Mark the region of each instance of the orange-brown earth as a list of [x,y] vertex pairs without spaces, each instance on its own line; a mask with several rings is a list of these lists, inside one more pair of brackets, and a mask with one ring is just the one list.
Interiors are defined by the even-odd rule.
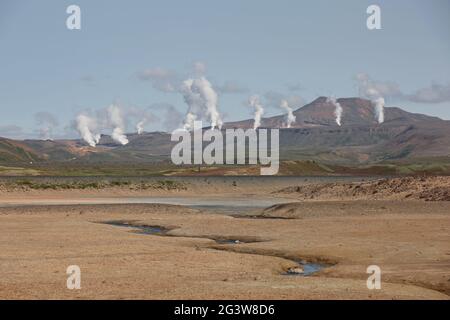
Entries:
[[[127,186],[101,190],[21,190],[0,189],[0,204],[15,202],[26,206],[0,207],[0,298],[126,299],[148,298],[153,299],[397,299],[448,299],[450,292],[450,201],[426,201],[418,195],[437,187],[448,188],[448,177],[405,180],[398,187],[401,180],[357,182],[367,193],[334,198],[336,186],[319,189],[323,183],[301,180],[299,188],[315,188],[314,200],[304,200],[304,193],[297,191],[296,181],[289,181],[290,186],[261,180],[265,182],[257,192],[237,178],[234,184],[185,184],[186,188],[166,190],[162,189],[132,190]],[[154,204],[73,204],[80,200],[93,201],[99,197],[127,195],[133,196],[172,195],[187,197],[197,196],[266,198],[291,197],[292,202],[250,212],[242,211],[243,218],[215,213],[213,209],[194,209],[182,206]],[[326,268],[308,277],[282,275],[288,270],[297,266],[294,259],[327,264]],[[166,236],[137,233],[136,229],[100,223],[121,220],[132,224],[164,227],[169,230]],[[381,290],[369,290],[366,285],[368,265],[378,265],[383,273]],[[81,290],[66,289],[66,267],[77,264],[81,269]],[[30,200],[44,200],[56,198],[71,204],[30,206]],[[369,186],[391,186],[390,192],[380,190],[375,197]],[[241,239],[237,244],[216,243],[218,239]],[[346,191],[349,183],[335,183]],[[445,200],[440,193],[432,200]]]

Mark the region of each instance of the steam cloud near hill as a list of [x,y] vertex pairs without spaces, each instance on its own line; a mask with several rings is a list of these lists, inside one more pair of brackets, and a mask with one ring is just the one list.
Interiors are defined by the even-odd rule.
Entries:
[[254,129],[256,130],[261,124],[261,120],[262,116],[264,113],[264,109],[260,101],[259,96],[255,95],[254,95],[249,98],[249,105],[255,109],[254,116]]
[[384,122],[384,117],[385,95],[392,95],[399,94],[398,86],[394,84],[388,83],[384,83],[372,81],[368,75],[363,73],[361,73],[356,76],[359,86],[360,95],[369,99],[371,99],[373,106],[374,104],[376,118],[378,123],[380,124]]
[[126,125],[131,123],[135,123],[135,128],[138,134],[143,134],[145,125],[156,120],[157,118],[148,108],[144,109],[143,108],[131,107],[123,108],[116,104],[111,104],[109,107],[98,110],[93,116],[91,112],[82,112],[76,117],[74,126],[84,141],[94,148],[97,145],[100,139],[100,133],[110,134],[112,139],[116,142],[122,145],[127,145],[129,141],[125,133]]
[[79,114],[76,118],[76,128],[83,140],[92,147],[94,147],[100,142],[100,133],[98,133],[101,129],[110,128],[112,129],[111,137],[116,142],[125,145],[129,142],[124,132],[125,128],[125,122],[120,108],[116,105],[112,104],[105,110],[103,110],[95,116],[90,116],[85,113]]
[[181,87],[181,91],[183,95],[185,103],[188,105],[188,111],[185,117],[184,125],[184,129],[189,130],[193,129],[193,124],[196,119],[206,118],[210,121],[212,129],[218,128],[221,129],[223,123],[218,108],[218,96],[211,84],[203,75],[201,77],[193,79],[191,78],[184,81]]
[[43,139],[52,139],[53,134],[53,130],[58,126],[58,121],[51,113],[45,112],[39,112],[34,115],[37,126],[38,124],[39,130],[39,136]]
[[[188,76],[183,76],[175,72],[162,68],[147,69],[137,75],[139,79],[145,81],[150,81],[154,89],[168,93],[177,93],[182,95],[184,100],[188,107],[188,109],[184,117],[183,129],[188,130],[193,129],[193,124],[196,119],[209,121],[212,128],[217,128],[221,129],[223,122],[218,107],[218,95],[211,83],[205,76],[206,71],[206,67],[205,63],[198,61],[193,64],[192,69]],[[181,79],[187,79],[182,82]]]
[[82,139],[92,147],[95,147],[98,143],[100,139],[100,134],[94,134],[92,131],[96,129],[97,125],[96,119],[89,116],[85,114],[79,114],[76,118],[76,127],[81,136]]
[[125,126],[124,122],[120,108],[116,105],[115,106],[114,104],[109,106],[108,110],[109,120],[113,128],[112,136],[111,136],[113,140],[123,145],[125,145],[129,142],[125,134],[124,135]]
[[157,117],[151,112],[147,109],[143,109],[135,107],[130,107],[132,108],[127,108],[124,113],[125,113],[123,117],[125,122],[131,118],[135,121],[135,129],[138,135],[140,135],[144,133],[145,127],[147,124],[157,120]]
[[138,134],[141,135],[144,131],[144,126],[146,121],[144,120],[139,121],[136,125],[136,129]]
[[327,102],[332,103],[335,107],[334,115],[336,116],[335,120],[338,125],[341,126],[341,122],[342,118],[343,109],[342,107],[336,99],[332,97],[328,97],[330,98],[327,98]]
[[383,97],[377,97],[373,102],[375,105],[375,111],[377,119],[380,124],[384,122],[384,111],[385,101]]
[[286,111],[286,120],[285,127],[287,128],[291,128],[292,122],[293,124],[296,120],[296,116],[293,114],[293,110],[289,105],[287,101],[283,99],[281,102],[280,107],[284,110]]
[[[182,95],[184,100],[188,107],[188,109],[184,117],[183,125],[183,129],[188,130],[193,129],[193,124],[195,120],[208,120],[212,129],[216,128],[221,129],[223,123],[221,115],[218,108],[218,93],[213,87],[210,81],[205,77],[206,69],[205,63],[198,61],[193,64],[192,69],[188,76],[183,76],[177,73],[162,68],[148,69],[138,75],[139,79],[146,81],[150,81],[155,89],[165,92],[174,92]],[[185,79],[183,82],[179,79]]]

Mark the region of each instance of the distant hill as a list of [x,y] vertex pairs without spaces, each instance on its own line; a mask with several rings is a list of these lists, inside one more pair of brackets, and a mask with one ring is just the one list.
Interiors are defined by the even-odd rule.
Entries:
[[[294,111],[296,120],[291,129],[281,129],[280,134],[281,155],[285,159],[311,159],[334,163],[364,163],[411,158],[438,157],[450,157],[450,121],[445,121],[436,117],[407,112],[397,107],[385,107],[385,121],[381,124],[377,123],[373,106],[370,100],[358,98],[345,98],[337,99],[343,110],[341,126],[337,125],[334,114],[335,106],[324,97],[320,97],[312,102]],[[260,128],[281,128],[285,122],[285,115],[281,115],[262,119]],[[253,128],[253,119],[225,123],[224,128]]]
[[33,149],[28,147],[25,143],[22,142],[4,138],[0,138],[0,162],[12,163],[13,162],[29,162],[41,160],[39,156]]
[[[337,100],[343,108],[342,127],[335,123],[334,106],[325,97],[321,97],[293,112],[297,119],[290,129],[280,129],[280,155],[283,160],[314,160],[331,164],[368,164],[386,161],[409,160],[428,158],[441,158],[450,159],[450,122],[434,117],[408,112],[396,107],[385,107],[385,122],[379,125],[375,119],[374,108],[369,100],[357,98],[342,98]],[[25,163],[34,162],[71,161],[94,163],[114,162],[131,164],[135,162],[153,162],[169,159],[172,146],[176,143],[170,141],[170,134],[162,132],[126,135],[130,142],[124,146],[118,145],[108,135],[103,135],[97,147],[92,148],[79,139],[71,140],[31,140],[17,141],[0,137],[0,163]],[[281,128],[286,120],[284,115],[262,118],[261,128]],[[223,128],[253,128],[253,119],[225,123]]]
[[[320,97],[312,102],[292,112],[296,117],[296,122],[292,124],[292,128],[339,127],[335,121],[335,114],[334,116],[335,107],[331,102],[327,102],[327,97]],[[376,119],[373,105],[369,100],[358,98],[341,98],[336,100],[341,106],[343,110],[342,117],[342,127],[353,126],[374,126],[378,125]],[[423,122],[431,123],[440,122],[446,122],[436,117],[433,117],[421,114],[414,114],[395,107],[385,107],[385,121],[382,126],[399,125],[410,125]],[[285,115],[281,115],[261,119],[261,128],[281,128],[285,121]],[[252,118],[246,120],[226,123],[223,128],[252,128],[254,122]]]

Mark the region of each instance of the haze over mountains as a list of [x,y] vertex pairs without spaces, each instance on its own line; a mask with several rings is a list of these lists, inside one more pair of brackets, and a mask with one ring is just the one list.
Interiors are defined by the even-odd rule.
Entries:
[[[385,107],[385,123],[378,124],[371,101],[359,98],[346,98],[336,99],[342,108],[342,126],[337,125],[335,117],[335,106],[325,97],[320,97],[312,102],[294,111],[296,121],[291,124],[291,128],[280,129],[280,155],[282,160],[315,160],[337,164],[360,164],[394,160],[410,160],[424,158],[450,158],[450,122],[426,115],[410,113],[396,107]],[[116,143],[108,136],[103,135],[95,148],[89,146],[81,140],[26,140],[22,141],[0,138],[0,163],[16,164],[33,162],[72,161],[93,163],[98,162],[122,162],[126,163],[168,160],[172,147],[175,143],[170,141],[170,134],[161,132],[139,134],[127,134],[129,143],[123,146]],[[260,128],[282,128],[286,120],[286,115],[262,118]],[[253,128],[253,119],[224,123],[223,128]]]

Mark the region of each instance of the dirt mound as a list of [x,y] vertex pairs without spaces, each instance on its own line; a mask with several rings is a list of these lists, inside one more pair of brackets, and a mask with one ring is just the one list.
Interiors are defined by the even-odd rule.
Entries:
[[320,200],[329,199],[360,199],[364,200],[379,199],[420,199],[428,201],[450,201],[450,177],[444,176],[438,177],[409,177],[385,179],[367,182],[345,183],[312,184],[310,185],[290,187],[279,190],[277,193],[286,194],[296,194],[303,199],[316,199]]

